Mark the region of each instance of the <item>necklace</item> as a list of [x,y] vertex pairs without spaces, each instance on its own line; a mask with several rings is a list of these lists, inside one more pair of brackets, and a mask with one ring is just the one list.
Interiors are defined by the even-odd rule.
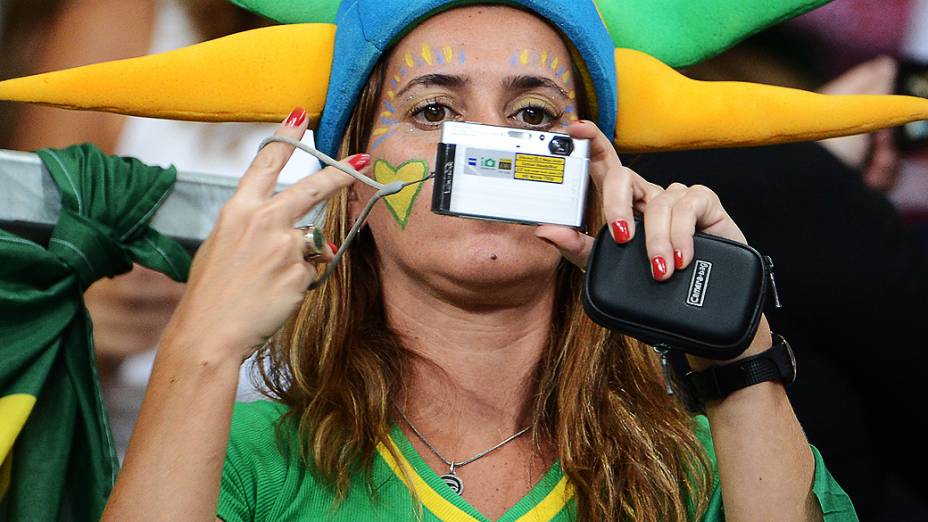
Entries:
[[463,495],[464,486],[463,481],[456,475],[456,469],[473,462],[489,454],[529,431],[532,426],[527,426],[489,449],[484,450],[467,459],[460,461],[449,460],[439,453],[415,427],[408,419],[403,411],[399,411],[400,415],[413,432],[431,451],[436,456],[446,465],[449,466],[449,472],[439,477],[458,495]]

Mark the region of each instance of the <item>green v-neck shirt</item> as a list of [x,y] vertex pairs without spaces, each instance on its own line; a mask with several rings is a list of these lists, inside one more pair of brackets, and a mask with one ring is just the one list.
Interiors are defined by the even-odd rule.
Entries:
[[[217,516],[226,522],[261,521],[320,520],[339,522],[412,521],[420,520],[420,505],[411,493],[412,488],[421,503],[421,521],[490,522],[463,498],[454,493],[422,459],[398,427],[392,428],[389,444],[393,445],[399,458],[395,459],[384,445],[380,446],[372,468],[373,489],[369,487],[365,473],[359,472],[352,479],[347,497],[336,503],[334,490],[318,480],[300,460],[298,450],[291,439],[288,446],[280,446],[277,436],[277,421],[286,408],[283,404],[267,401],[236,404],[223,472]],[[572,522],[576,520],[571,486],[556,461],[528,494],[499,518],[499,522]],[[852,502],[826,469],[817,449],[811,448],[815,458],[814,490],[828,522],[857,521]],[[724,520],[717,472],[710,507],[700,520],[708,522]],[[714,465],[715,457],[707,419],[703,415],[694,418],[694,431],[705,446]],[[280,435],[295,437],[295,432],[282,430]]]

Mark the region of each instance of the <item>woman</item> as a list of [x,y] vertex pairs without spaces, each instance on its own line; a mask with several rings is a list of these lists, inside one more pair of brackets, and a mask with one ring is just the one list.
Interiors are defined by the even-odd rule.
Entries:
[[[213,519],[233,520],[254,519],[516,519],[523,515],[559,520],[646,520],[721,519],[721,499],[729,519],[817,520],[824,512],[853,518],[853,509],[810,450],[780,383],[767,381],[706,405],[715,457],[705,422],[691,420],[675,397],[667,397],[658,364],[649,349],[597,327],[583,314],[578,299],[581,269],[593,240],[571,229],[545,225],[537,228],[443,217],[428,212],[430,183],[412,187],[376,209],[333,280],[317,291],[303,293],[317,273],[303,258],[303,239],[292,223],[315,205],[330,200],[326,237],[342,237],[372,191],[330,167],[273,196],[275,177],[293,150],[273,143],[259,153],[195,261],[188,288],[162,342],[137,428],[104,518],[116,521],[151,512],[165,519]],[[708,188],[673,185],[666,190],[646,182],[621,164],[610,142],[591,121],[572,121],[571,114],[586,114],[578,65],[559,32],[533,13],[503,6],[469,6],[440,12],[408,31],[375,69],[345,132],[342,149],[353,166],[382,180],[430,171],[441,122],[449,119],[556,130],[592,140],[590,172],[598,190],[588,206],[591,230],[601,227],[603,214],[617,242],[627,242],[635,233],[633,211],[643,213],[654,279],[665,280],[692,260],[692,234],[698,230],[744,242],[744,237]],[[239,364],[287,323],[270,348],[267,381],[280,400],[233,407]],[[307,127],[305,112],[297,108],[277,134],[298,139]],[[529,432],[451,471],[441,458],[460,462],[527,428]],[[745,357],[769,349],[772,338],[764,320]],[[460,497],[440,482],[437,474],[455,475],[466,487]],[[577,72],[566,75],[549,66],[554,57]],[[524,49],[538,49],[538,59],[519,60]],[[442,59],[426,60],[425,49],[438,50]],[[717,459],[721,498],[712,478]],[[693,359],[690,364],[703,368],[711,362]]]

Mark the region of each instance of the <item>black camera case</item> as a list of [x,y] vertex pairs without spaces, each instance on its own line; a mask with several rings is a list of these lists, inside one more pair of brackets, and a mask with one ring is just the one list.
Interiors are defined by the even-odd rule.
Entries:
[[756,331],[770,288],[775,293],[772,270],[772,260],[750,247],[727,239],[700,233],[694,235],[694,258],[685,269],[675,271],[668,280],[659,282],[653,279],[645,244],[644,226],[636,219],[638,225],[633,240],[625,244],[616,244],[605,226],[598,234],[589,257],[582,294],[583,305],[588,315],[598,324],[626,334],[652,346],[678,350],[701,357],[722,360],[735,358],[750,345]]

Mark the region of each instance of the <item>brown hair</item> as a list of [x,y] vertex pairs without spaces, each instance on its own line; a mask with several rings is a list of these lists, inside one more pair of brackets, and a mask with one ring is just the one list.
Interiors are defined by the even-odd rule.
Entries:
[[[533,422],[535,438],[553,441],[561,465],[574,489],[578,520],[696,520],[706,507],[712,471],[704,450],[693,431],[693,421],[679,400],[666,394],[662,373],[653,351],[634,340],[599,327],[586,316],[580,301],[582,272],[564,260],[557,268],[557,287],[550,340],[537,372]],[[410,355],[386,322],[381,297],[377,250],[369,229],[363,229],[329,282],[308,296],[301,308],[262,356],[269,360],[259,366],[272,395],[290,407],[290,418],[298,425],[303,458],[319,477],[333,485],[340,496],[346,495],[351,475],[360,470],[370,471],[378,443],[387,440],[390,425],[395,421],[391,398],[398,396]],[[365,150],[374,121],[384,75],[383,60],[372,73],[349,124],[342,146],[342,156]],[[331,200],[324,226],[326,237],[344,237],[349,227],[346,191]],[[599,195],[591,192],[586,220],[591,230],[598,230],[604,223]],[[578,103],[582,117],[589,114],[586,104]]]

